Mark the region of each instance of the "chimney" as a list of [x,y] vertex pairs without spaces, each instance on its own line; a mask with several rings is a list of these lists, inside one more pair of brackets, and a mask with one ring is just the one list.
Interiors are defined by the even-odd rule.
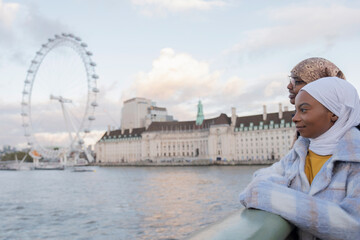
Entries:
[[284,106],[284,112],[285,112],[289,111],[288,106]]
[[267,114],[266,105],[263,105],[263,121],[266,121],[267,118]]
[[283,104],[279,103],[279,119],[282,119],[283,117],[282,105]]
[[146,118],[145,121],[145,129],[147,130],[151,123],[152,122],[150,118]]
[[111,135],[110,134],[111,129],[110,131],[110,125],[108,125],[107,136]]
[[231,126],[234,127],[235,127],[237,115],[236,117],[236,108],[234,107],[231,108],[232,112],[231,121]]

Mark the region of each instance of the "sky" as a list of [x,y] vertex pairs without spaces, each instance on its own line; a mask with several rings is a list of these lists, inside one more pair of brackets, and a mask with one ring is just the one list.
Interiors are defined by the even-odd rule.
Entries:
[[[265,104],[269,113],[278,111],[279,103],[293,109],[288,100],[287,88],[289,71],[301,60],[311,57],[323,57],[335,63],[345,74],[347,79],[360,91],[360,84],[358,71],[360,64],[360,1],[328,0],[271,0],[101,0],[68,0],[58,1],[36,0],[0,0],[0,146],[9,145],[19,148],[27,147],[27,143],[22,126],[21,109],[22,93],[27,71],[36,53],[47,40],[56,34],[71,33],[79,37],[88,45],[87,49],[93,53],[92,59],[97,65],[95,70],[99,77],[97,84],[100,91],[97,97],[98,107],[95,113],[96,120],[92,127],[92,132],[85,141],[89,144],[94,144],[109,126],[117,129],[120,125],[122,101],[135,97],[142,97],[153,100],[158,106],[167,108],[169,114],[179,121],[196,120],[197,102],[202,100],[205,118],[212,118],[224,113],[230,116],[232,107],[236,108],[237,116],[243,116],[262,113]],[[67,91],[75,92],[78,97],[86,97],[86,79],[83,66],[77,54],[71,51],[66,54],[55,50],[46,56],[34,81],[32,92],[32,107],[36,138],[53,145],[61,144],[68,140],[60,105],[49,100],[48,95],[57,90],[63,94]],[[66,75],[77,80],[70,82],[60,82],[52,77]]]

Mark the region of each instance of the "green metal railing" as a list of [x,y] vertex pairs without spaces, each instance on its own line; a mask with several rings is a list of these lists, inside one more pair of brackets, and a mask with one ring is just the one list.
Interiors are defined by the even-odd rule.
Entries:
[[190,236],[189,240],[230,240],[234,239],[241,240],[249,239],[256,240],[271,240],[292,239],[288,237],[294,228],[295,227],[279,216],[268,212],[252,209],[241,209],[221,221],[214,224]]

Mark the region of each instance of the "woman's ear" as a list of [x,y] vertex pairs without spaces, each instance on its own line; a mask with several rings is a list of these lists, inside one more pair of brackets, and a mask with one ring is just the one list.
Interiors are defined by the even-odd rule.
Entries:
[[338,120],[338,116],[337,116],[334,114],[332,114],[331,119],[332,122],[336,122]]

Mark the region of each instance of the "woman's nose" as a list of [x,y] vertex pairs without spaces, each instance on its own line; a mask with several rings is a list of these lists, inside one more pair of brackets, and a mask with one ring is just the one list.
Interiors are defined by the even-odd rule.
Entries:
[[288,86],[287,84],[287,89],[292,90],[293,88],[293,86],[291,82],[289,82]]
[[292,116],[292,121],[295,123],[299,121],[300,120],[298,115],[299,115],[297,111],[295,111],[295,113],[293,117]]

